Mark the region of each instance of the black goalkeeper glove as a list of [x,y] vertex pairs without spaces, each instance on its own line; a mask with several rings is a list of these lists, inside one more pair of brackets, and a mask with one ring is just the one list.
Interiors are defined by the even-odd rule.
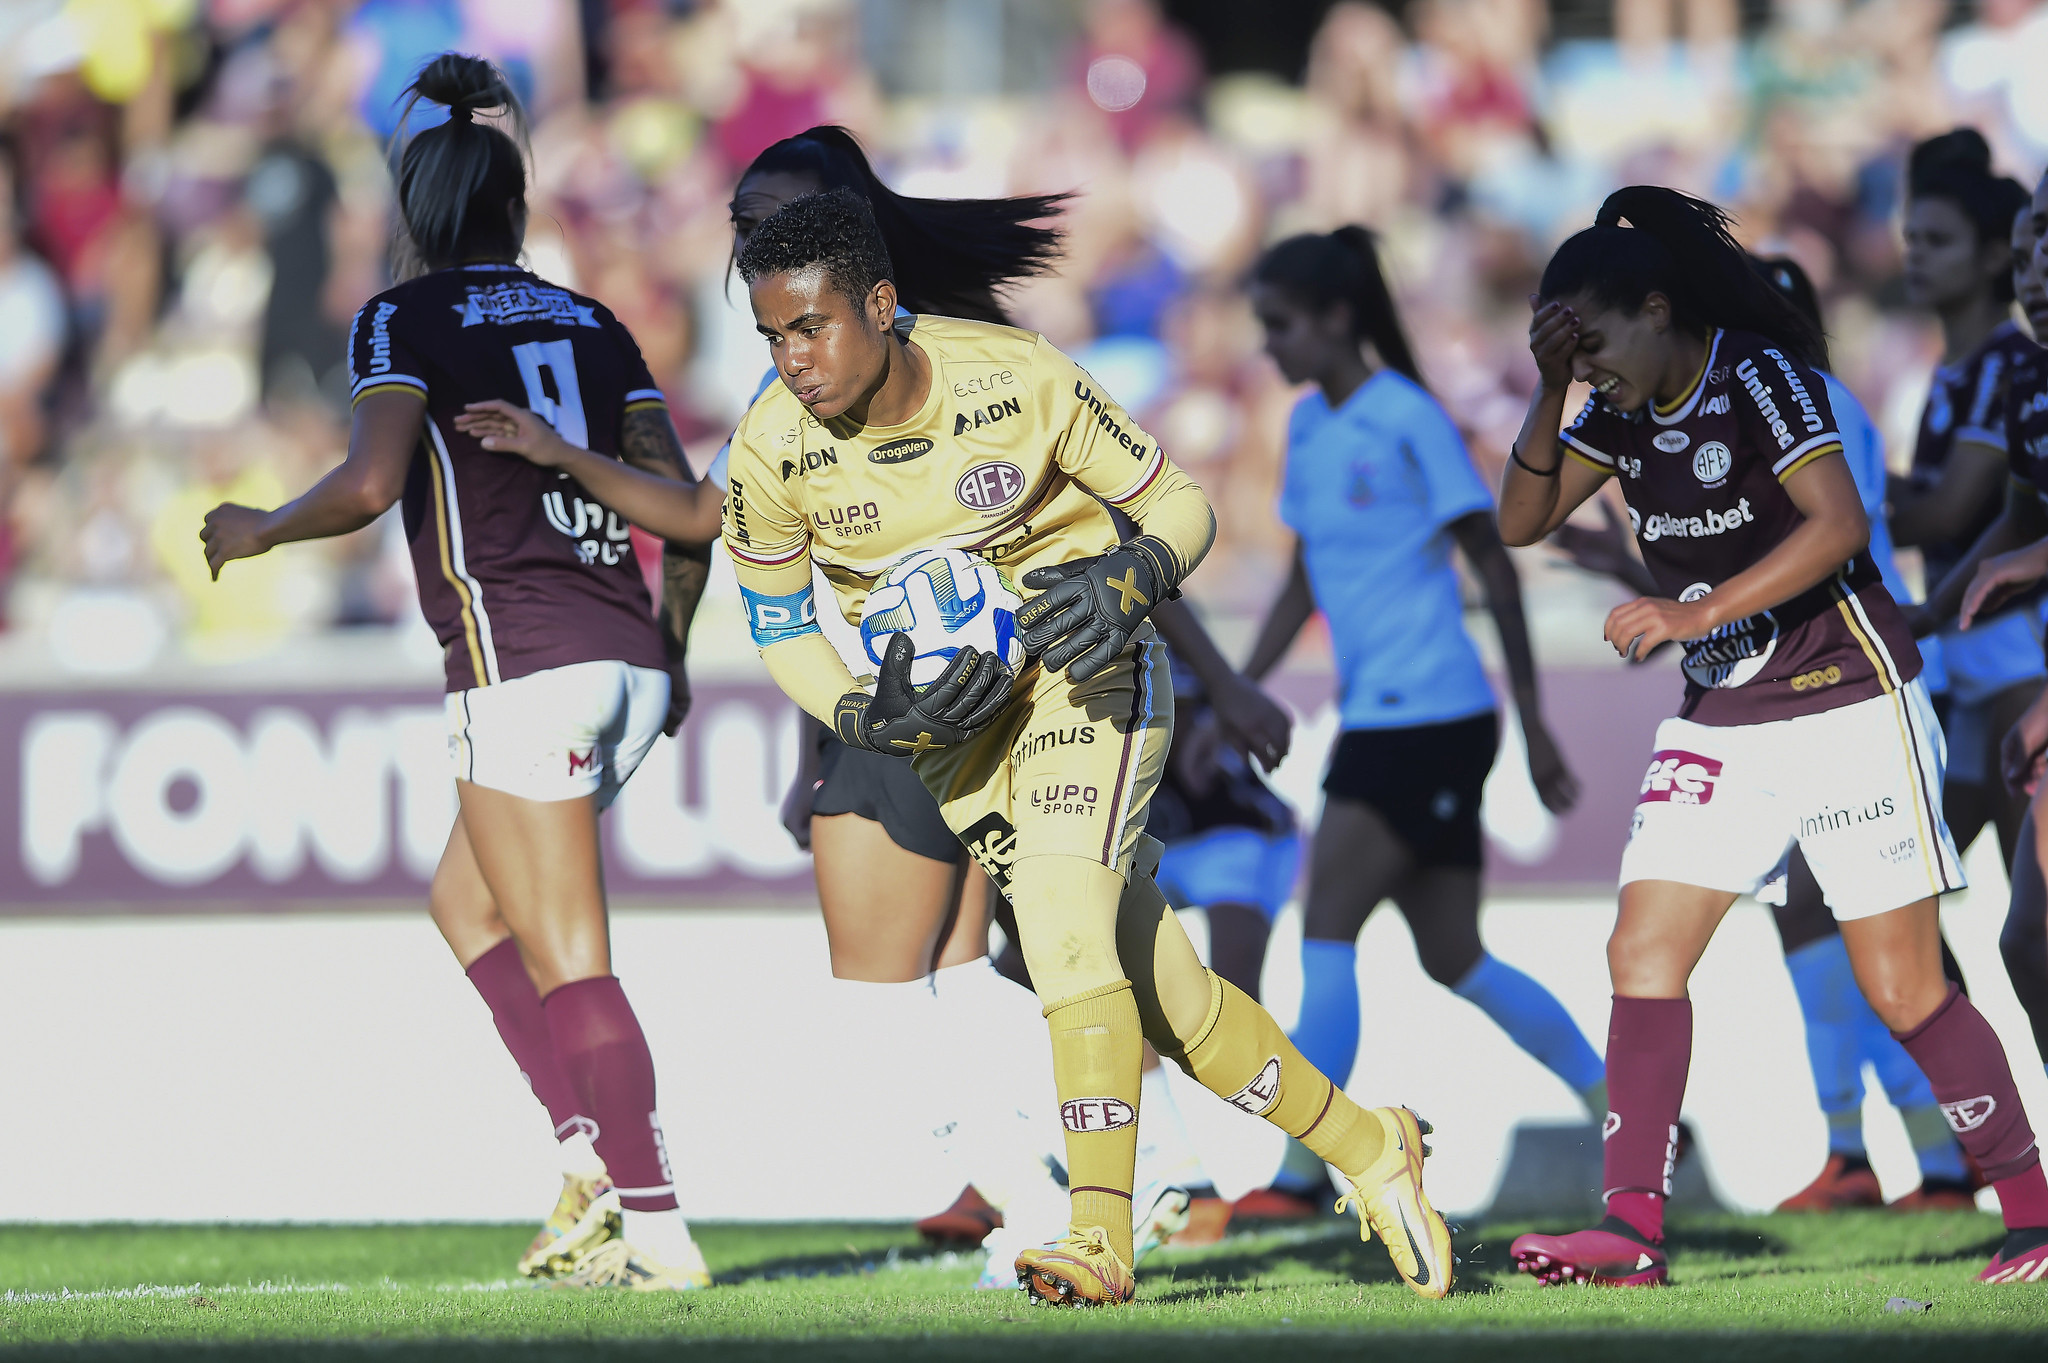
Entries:
[[991,723],[1011,699],[1013,674],[1001,659],[966,646],[959,650],[940,677],[918,694],[910,679],[914,648],[908,634],[898,633],[889,642],[872,697],[857,689],[843,696],[834,710],[834,728],[842,742],[886,755],[906,758],[968,741]]
[[1165,543],[1154,537],[1138,537],[1102,555],[1034,569],[1021,580],[1024,587],[1044,590],[1021,607],[1016,616],[1019,637],[1027,652],[1053,672],[1064,670],[1071,681],[1082,682],[1108,667],[1128,643],[1133,633],[1161,599],[1177,597],[1172,555]]

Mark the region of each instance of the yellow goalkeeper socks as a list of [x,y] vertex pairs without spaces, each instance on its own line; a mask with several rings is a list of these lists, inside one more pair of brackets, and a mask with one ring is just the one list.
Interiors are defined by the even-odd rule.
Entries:
[[1269,1120],[1346,1174],[1359,1174],[1380,1157],[1386,1140],[1381,1126],[1302,1056],[1264,1008],[1233,985],[1209,972],[1212,1001],[1208,1019],[1183,1050],[1188,1069],[1201,1083],[1240,1109]]
[[1101,1226],[1117,1256],[1128,1266],[1132,1260],[1132,1201],[1142,1060],[1142,1038],[1137,1008],[1129,981],[1122,980],[1062,1000],[1044,1009],[1051,1035],[1054,1074],[1063,1124],[1074,1229]]

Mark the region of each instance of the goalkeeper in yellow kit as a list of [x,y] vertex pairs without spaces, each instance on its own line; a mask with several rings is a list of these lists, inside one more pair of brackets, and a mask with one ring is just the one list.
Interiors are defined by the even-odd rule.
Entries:
[[[1161,847],[1142,831],[1172,732],[1172,690],[1163,648],[1145,617],[1200,561],[1214,537],[1214,516],[1202,492],[1082,369],[1038,335],[997,325],[934,316],[898,317],[889,256],[864,200],[844,190],[795,198],[758,227],[738,261],[781,380],[757,398],[732,439],[723,531],[761,657],[782,689],[849,743],[910,760],[958,834],[1014,905],[1025,957],[1049,1023],[1072,1197],[1070,1234],[1018,1256],[1019,1281],[1042,1301],[1116,1304],[1132,1298],[1132,1187],[1143,1040],[1228,1101],[1297,1137],[1348,1176],[1367,1233],[1378,1232],[1403,1278],[1426,1298],[1446,1293],[1454,1271],[1448,1230],[1421,1191],[1426,1126],[1408,1109],[1361,1109],[1306,1062],[1260,1005],[1204,968],[1151,878]],[[963,650],[939,679],[920,691],[909,685],[910,640],[895,638],[870,696],[816,625],[812,565],[820,566],[846,619],[857,620],[869,588],[908,551],[957,547],[1001,565],[1031,591],[1017,622],[1030,659],[1018,679],[995,657]],[[609,461],[579,459],[563,467],[603,501],[660,533],[661,501],[694,515],[692,496]],[[1137,523],[1139,536],[1120,545],[1106,502]]]

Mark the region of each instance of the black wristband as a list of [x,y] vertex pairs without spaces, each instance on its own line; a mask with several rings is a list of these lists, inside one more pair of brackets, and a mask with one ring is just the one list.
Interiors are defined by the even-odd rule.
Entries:
[[1169,600],[1179,599],[1177,560],[1169,545],[1157,536],[1140,536],[1124,543],[1119,548],[1142,554],[1153,567],[1162,599]]
[[833,728],[840,741],[852,747],[874,750],[866,731],[867,713],[873,698],[857,689],[842,696],[835,707]]
[[1537,468],[1522,458],[1517,447],[1511,444],[1510,455],[1512,462],[1531,474],[1540,478],[1549,478],[1558,476],[1561,472],[1563,461],[1561,456],[1558,464],[1547,470]]

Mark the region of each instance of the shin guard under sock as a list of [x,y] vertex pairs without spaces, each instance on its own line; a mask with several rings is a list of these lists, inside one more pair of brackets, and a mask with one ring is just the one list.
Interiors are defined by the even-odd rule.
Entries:
[[508,937],[475,959],[467,968],[466,975],[490,1009],[499,1034],[533,1093],[548,1111],[558,1142],[588,1132],[589,1120],[580,1109],[576,1093],[556,1054],[542,1001],[524,965],[515,941]]
[[1262,1006],[1213,972],[1208,972],[1213,996],[1208,1019],[1182,1051],[1189,1072],[1209,1089],[1242,1110],[1267,1119],[1348,1175],[1360,1174],[1380,1157],[1385,1141],[1383,1128],[1325,1075],[1308,1062]]
[[[1692,1051],[1693,1009],[1689,999],[1647,999],[1614,995],[1607,1048],[1607,1068],[1610,1108],[1603,1127],[1603,1190],[1611,1210],[1619,1193],[1655,1194],[1654,1224],[1661,1235],[1661,1203],[1670,1193],[1677,1152],[1679,1118]],[[1651,1219],[1634,1198],[1622,1203]]]
[[1942,1111],[1965,1150],[1998,1192],[2008,1227],[2044,1224],[2014,1216],[2037,1217],[2048,1211],[2048,1193],[2043,1193],[2039,1151],[1998,1036],[1952,981],[1945,1001],[1924,1021],[1909,1032],[1893,1034],[1927,1075]]
[[625,1208],[635,1211],[662,1211],[677,1208],[670,1165],[656,1108],[654,1068],[644,1034],[617,978],[606,976],[573,981],[548,993],[543,1005],[555,1051],[576,1092],[583,1112],[594,1120],[593,1142],[608,1170]]
[[1120,981],[1058,1001],[1043,1010],[1051,1035],[1054,1074],[1064,1129],[1073,1226],[1077,1231],[1100,1226],[1113,1250],[1127,1266],[1133,1258],[1132,1197],[1141,1088],[1142,1038],[1137,1006],[1129,980]]
[[1540,981],[1484,952],[1479,959],[1456,984],[1454,992],[1476,1005],[1492,1019],[1514,1042],[1566,1082],[1575,1092],[1584,1093],[1602,1080],[1603,1063],[1563,1005]]

